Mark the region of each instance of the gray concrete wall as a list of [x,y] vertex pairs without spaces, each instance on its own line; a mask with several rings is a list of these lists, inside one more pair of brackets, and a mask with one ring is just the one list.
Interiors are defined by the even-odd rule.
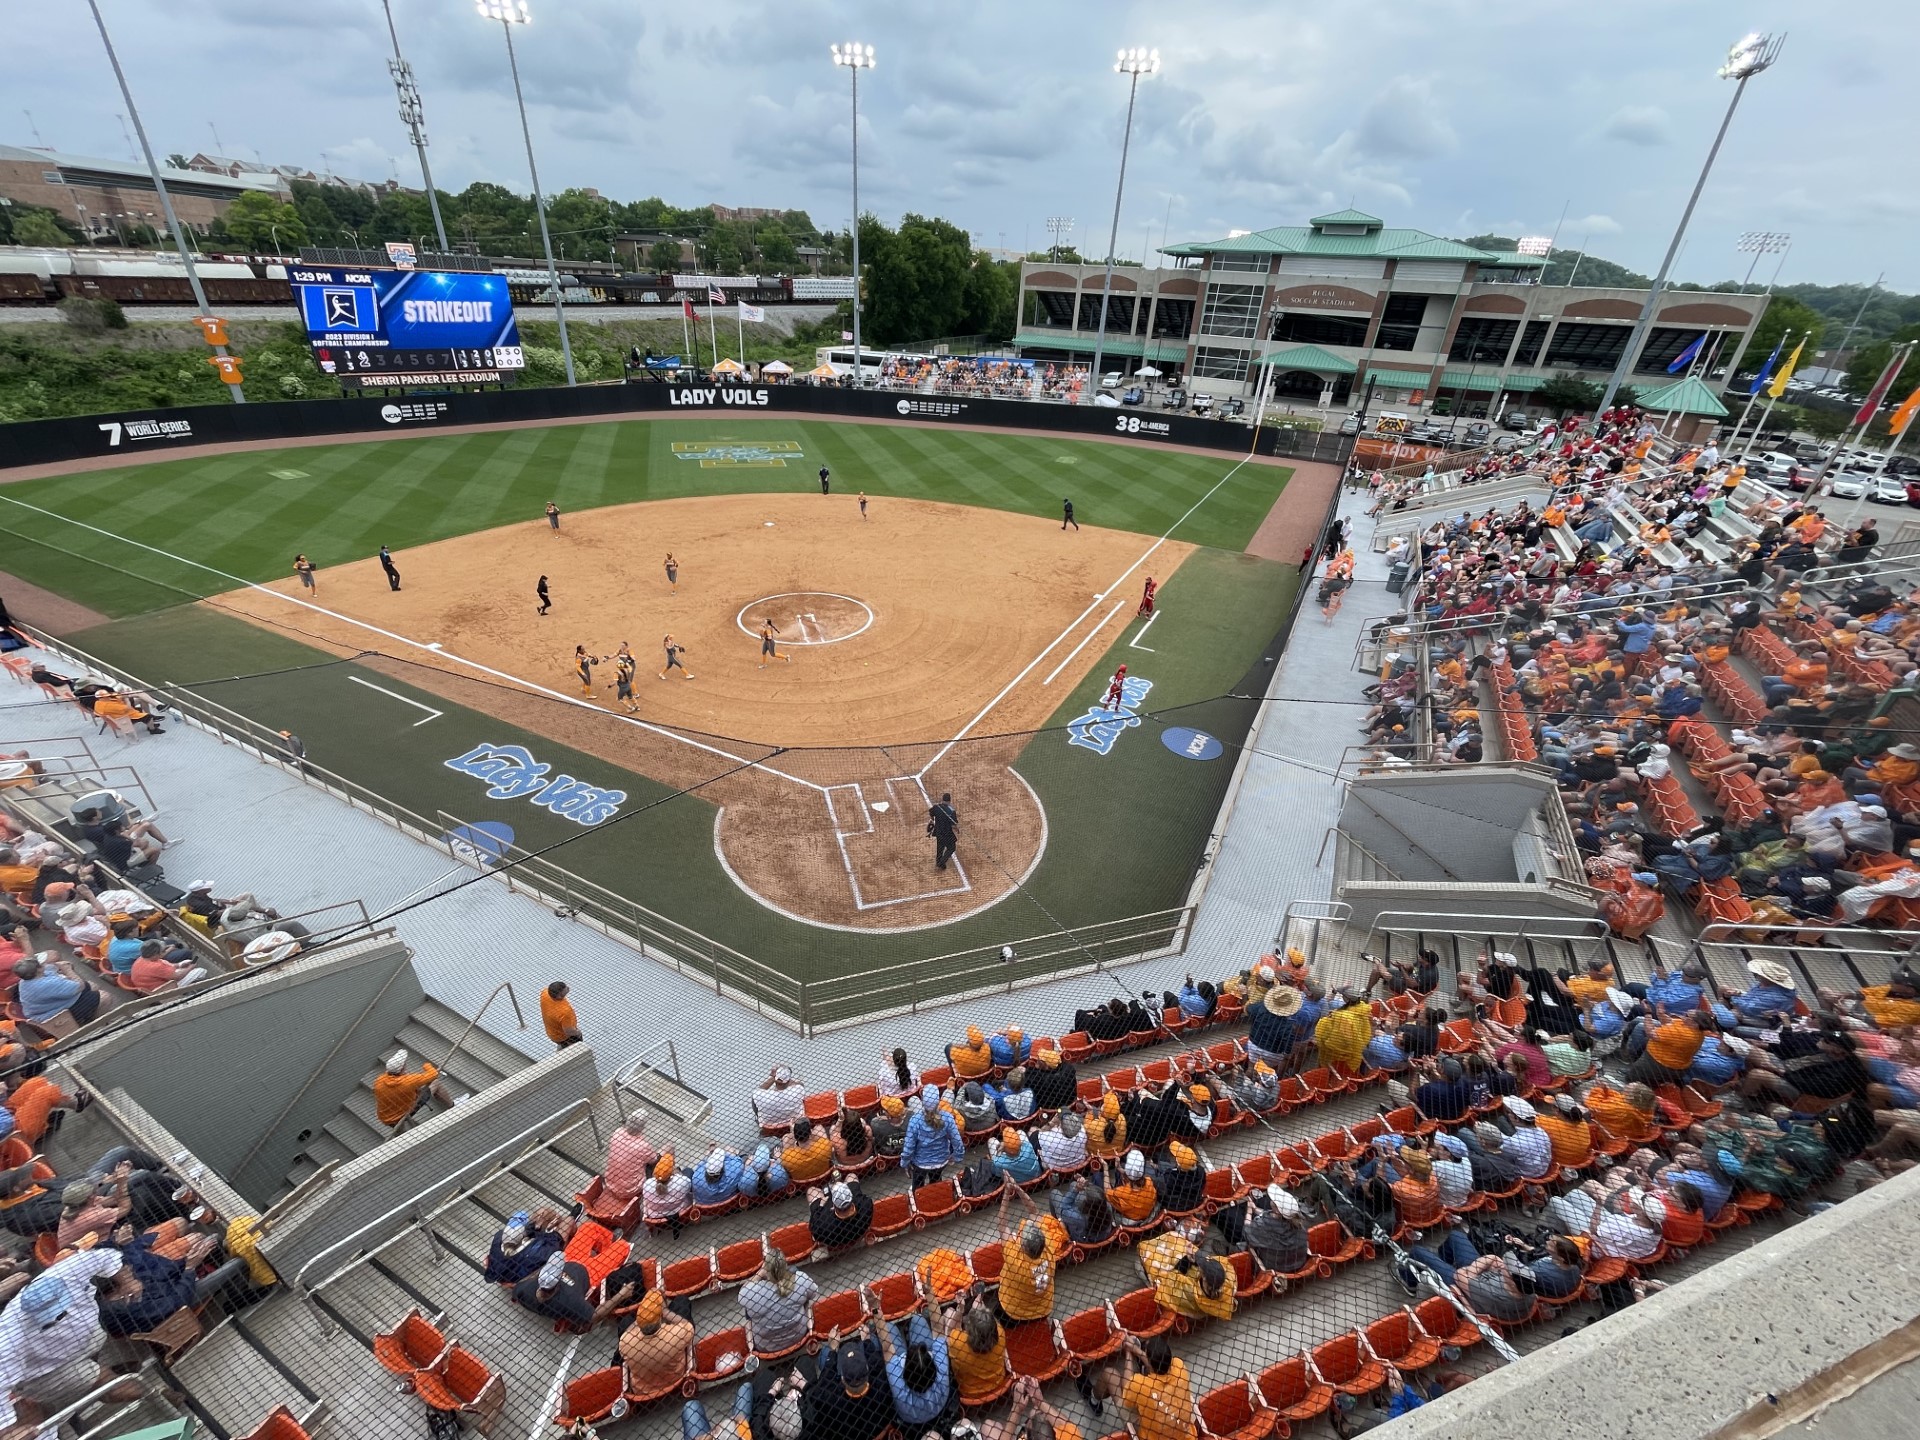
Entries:
[[1385,915],[1387,926],[1403,932],[1414,923],[1407,915],[1455,917],[1422,925],[1426,930],[1454,929],[1469,933],[1510,934],[1517,927],[1498,917],[1528,917],[1525,933],[1538,936],[1583,936],[1594,934],[1593,907],[1570,895],[1536,885],[1478,883],[1412,883],[1382,880],[1342,883],[1335,897],[1354,907],[1349,923],[1364,930]]
[[[1847,1360],[1920,1314],[1920,1168],[1902,1175],[1512,1364],[1385,1427],[1378,1433],[1394,1437],[1525,1436],[1529,1440],[1676,1440],[1705,1435]],[[1916,1433],[1912,1416],[1900,1431],[1824,1430],[1841,1440],[1872,1434]]]
[[100,1089],[120,1088],[256,1206],[267,1204],[309,1134],[325,1125],[365,1074],[373,1069],[424,994],[405,944],[388,937],[358,942],[234,982],[147,1015],[126,1031],[84,1049],[72,1062]]
[[1415,881],[1511,882],[1515,879],[1514,838],[1554,788],[1547,778],[1506,769],[1475,767],[1471,770],[1409,774],[1386,771],[1356,777],[1343,806],[1340,827],[1400,877]]
[[378,1243],[406,1226],[405,1214],[386,1225],[375,1225],[398,1207],[410,1207],[417,1197],[423,1211],[481,1180],[485,1165],[465,1177],[457,1172],[598,1090],[600,1082],[592,1048],[576,1044],[475,1095],[458,1107],[437,1113],[336,1170],[331,1181],[284,1217],[262,1249],[284,1280],[295,1276],[306,1262],[371,1224],[376,1226],[355,1247],[346,1247],[319,1268],[328,1272],[345,1263],[354,1249]]

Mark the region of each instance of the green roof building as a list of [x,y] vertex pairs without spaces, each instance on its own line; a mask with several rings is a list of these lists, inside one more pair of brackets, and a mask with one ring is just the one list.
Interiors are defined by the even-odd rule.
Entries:
[[[1527,403],[1550,376],[1561,371],[1597,381],[1613,370],[1647,297],[1645,290],[1541,285],[1547,256],[1469,246],[1347,207],[1294,224],[1165,246],[1163,266],[1118,265],[1105,301],[1105,352],[1120,378],[1148,367],[1198,393],[1255,397],[1264,378],[1271,406],[1314,412],[1356,409],[1371,385],[1370,406],[1445,415],[1491,416]],[[1667,290],[1629,373],[1641,390],[1669,383],[1667,365],[1704,333],[1708,338],[1699,386],[1712,390],[1736,369],[1766,300],[1758,295]],[[1090,363],[1101,324],[1104,265],[1029,261],[1023,265],[1017,345],[1023,354],[1052,361]]]

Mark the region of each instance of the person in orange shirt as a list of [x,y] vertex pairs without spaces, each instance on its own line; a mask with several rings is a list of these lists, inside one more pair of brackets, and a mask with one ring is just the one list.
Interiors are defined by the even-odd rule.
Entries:
[[1126,1224],[1138,1226],[1152,1218],[1160,1209],[1156,1183],[1148,1173],[1144,1154],[1137,1148],[1128,1151],[1124,1163],[1118,1168],[1108,1164],[1105,1191],[1108,1205],[1115,1215]]
[[1550,1139],[1554,1164],[1564,1168],[1579,1168],[1589,1162],[1593,1153],[1593,1132],[1584,1112],[1572,1097],[1564,1094],[1555,1097],[1553,1112],[1538,1112],[1536,1124]]
[[782,1147],[781,1164],[796,1185],[805,1186],[823,1179],[833,1167],[833,1150],[830,1136],[814,1126],[811,1120],[803,1117],[792,1126],[789,1141]]
[[959,1297],[957,1306],[948,1313],[949,1327],[946,1334],[949,1364],[956,1391],[962,1403],[980,1403],[1000,1390],[1007,1380],[1006,1344],[1004,1334],[983,1294],[969,1289]]
[[[1015,1184],[1004,1187],[999,1216],[1003,1258],[997,1303],[1000,1318],[1009,1326],[1048,1319],[1053,1311],[1059,1247],[1055,1236],[1042,1224],[1034,1200]],[[1029,1217],[1021,1222],[1017,1235],[1008,1225],[1008,1210],[1016,1195],[1029,1211]]]
[[1656,1139],[1662,1133],[1657,1120],[1657,1104],[1652,1090],[1644,1083],[1630,1083],[1623,1092],[1605,1084],[1595,1084],[1588,1089],[1583,1098],[1590,1119],[1602,1127],[1613,1137],[1627,1139],[1637,1143]]
[[378,1121],[395,1130],[418,1109],[429,1096],[446,1109],[455,1103],[439,1078],[439,1071],[432,1063],[424,1063],[421,1071],[409,1073],[406,1068],[410,1053],[402,1048],[389,1057],[383,1073],[372,1084]]
[[1920,748],[1910,743],[1901,743],[1890,747],[1864,773],[1877,786],[1908,785],[1920,778]]
[[1686,1072],[1703,1042],[1705,1030],[1713,1027],[1713,1019],[1704,1012],[1697,1011],[1653,1025],[1643,1018],[1623,1048],[1631,1052],[1637,1038],[1642,1044],[1641,1054],[1631,1058],[1625,1072],[1627,1079],[1651,1085],[1684,1083]]
[[977,1027],[970,1027],[966,1030],[966,1043],[949,1045],[946,1053],[956,1079],[981,1079],[989,1075],[994,1067],[990,1047],[982,1031]]
[[1174,1355],[1165,1335],[1151,1336],[1144,1343],[1130,1335],[1125,1342],[1123,1368],[1106,1368],[1093,1388],[1101,1398],[1115,1398],[1135,1415],[1134,1434],[1141,1440],[1195,1440],[1196,1433],[1191,1385],[1186,1365]]
[[568,998],[569,988],[564,982],[556,980],[548,985],[540,996],[540,1008],[545,1030],[550,1040],[562,1049],[583,1041],[575,1011]]
[[1099,1161],[1113,1161],[1119,1159],[1127,1150],[1127,1121],[1121,1110],[1120,1098],[1110,1090],[1102,1098],[1098,1113],[1088,1117],[1085,1127],[1089,1157]]
[[1440,1224],[1445,1215],[1436,1181],[1433,1176],[1431,1154],[1409,1141],[1390,1162],[1382,1162],[1381,1168],[1390,1174],[1396,1165],[1401,1173],[1390,1185],[1402,1223],[1415,1228],[1425,1228]]

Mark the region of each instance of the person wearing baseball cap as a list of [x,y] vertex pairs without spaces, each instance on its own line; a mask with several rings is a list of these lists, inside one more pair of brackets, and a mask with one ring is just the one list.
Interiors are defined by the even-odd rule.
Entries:
[[[895,1417],[892,1393],[884,1378],[884,1360],[878,1341],[864,1332],[845,1338],[835,1326],[820,1353],[815,1380],[807,1387],[803,1403],[803,1434],[827,1440],[874,1440],[894,1425]],[[862,1330],[881,1323],[875,1315]],[[875,1371],[882,1375],[882,1383],[874,1384]]]
[[677,1389],[692,1369],[694,1330],[692,1323],[674,1310],[670,1310],[662,1293],[655,1288],[641,1296],[631,1322],[619,1338],[618,1353],[625,1370],[625,1390],[630,1395],[653,1396]]
[[492,1239],[483,1274],[486,1279],[495,1283],[514,1284],[543,1268],[549,1259],[562,1251],[570,1225],[555,1208],[543,1207],[535,1210],[515,1212]]
[[539,1270],[521,1279],[511,1292],[514,1302],[535,1313],[562,1323],[575,1332],[590,1330],[632,1298],[632,1286],[618,1288],[596,1307],[590,1299],[592,1284],[586,1265],[566,1259],[563,1253],[556,1252],[548,1257]]
[[1138,1147],[1127,1151],[1123,1161],[1116,1166],[1109,1162],[1106,1186],[1107,1201],[1114,1214],[1125,1224],[1136,1227],[1145,1224],[1158,1214],[1160,1208],[1156,1183],[1149,1173],[1144,1153]]
[[828,1250],[844,1249],[859,1243],[866,1235],[872,1224],[873,1201],[861,1191],[856,1177],[845,1177],[824,1188],[813,1188],[808,1191],[808,1227],[817,1247]]
[[[1016,1325],[1049,1318],[1053,1312],[1061,1230],[1056,1221],[1043,1221],[1037,1206],[1024,1190],[1012,1185],[1004,1187],[999,1212],[999,1227],[1002,1245],[1002,1267],[996,1304],[998,1317],[1005,1325]],[[1016,1228],[1010,1225],[1009,1214],[1016,1197],[1028,1214]]]
[[401,1048],[388,1057],[382,1074],[373,1081],[377,1117],[382,1124],[395,1131],[423,1105],[429,1096],[444,1108],[451,1108],[454,1100],[439,1079],[440,1071],[431,1062],[424,1062],[420,1071],[407,1071],[409,1052]]
[[1156,1168],[1155,1179],[1161,1205],[1168,1211],[1177,1214],[1186,1214],[1197,1210],[1204,1201],[1207,1171],[1194,1148],[1176,1139],[1168,1144],[1166,1159]]
[[[61,1258],[26,1285],[0,1313],[0,1430],[10,1435],[38,1434],[30,1427],[16,1430],[16,1402],[30,1409],[34,1419],[51,1414],[81,1397],[111,1375],[92,1362],[108,1340],[99,1320],[95,1299],[96,1284],[119,1275],[124,1263],[120,1250],[103,1246]],[[138,1399],[142,1388],[133,1384],[127,1395],[111,1395],[111,1399]]]
[[690,1196],[693,1204],[702,1207],[724,1205],[738,1197],[745,1169],[743,1157],[723,1147],[715,1146],[710,1151],[702,1165],[690,1178]]
[[1046,1169],[1036,1146],[1025,1138],[1017,1127],[1007,1126],[1002,1128],[998,1136],[988,1142],[989,1157],[996,1172],[1016,1186],[1031,1182],[1040,1178]]
[[[1263,1267],[1277,1275],[1296,1275],[1311,1263],[1310,1247],[1299,1201],[1279,1184],[1272,1184],[1250,1193],[1244,1213],[1243,1240]],[[1222,1218],[1237,1211],[1222,1211]]]

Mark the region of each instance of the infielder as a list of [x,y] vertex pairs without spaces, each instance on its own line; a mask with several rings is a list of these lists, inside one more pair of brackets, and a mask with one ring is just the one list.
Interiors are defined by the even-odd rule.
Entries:
[[583,695],[590,697],[593,692],[592,667],[597,664],[604,663],[604,657],[591,656],[582,645],[577,645],[574,654],[574,665]]
[[1151,577],[1147,577],[1144,584],[1143,596],[1136,614],[1137,618],[1150,616],[1154,613],[1155,595],[1157,588],[1157,582]]
[[613,660],[615,671],[615,691],[617,700],[623,704],[628,713],[637,713],[632,687],[637,662],[631,651],[629,642],[622,641]]
[[680,658],[685,652],[685,647],[676,644],[673,637],[669,634],[663,638],[663,648],[665,659],[665,665],[658,677],[665,680],[672,669],[677,668],[681,670],[684,679],[689,680],[695,677],[685,667]]
[[1112,677],[1104,698],[1101,703],[1102,708],[1116,710],[1121,707],[1127,670],[1127,666],[1123,663]]
[[763,617],[761,629],[761,660],[758,667],[764,669],[769,658],[777,659],[790,664],[791,656],[778,652],[775,638],[781,632],[770,618]]

